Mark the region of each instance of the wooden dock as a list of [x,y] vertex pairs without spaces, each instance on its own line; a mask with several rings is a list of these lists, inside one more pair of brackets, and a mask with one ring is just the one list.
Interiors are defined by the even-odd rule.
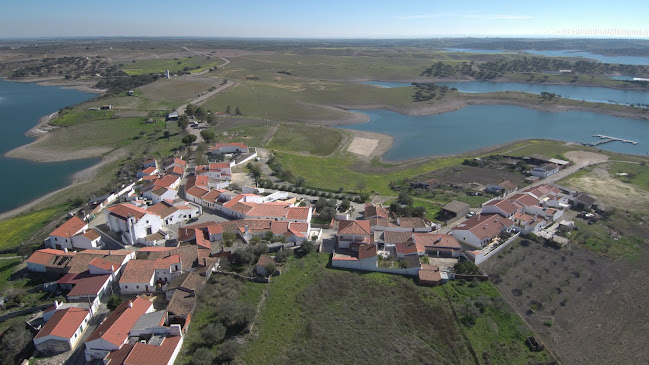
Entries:
[[594,135],[593,136],[593,137],[597,137],[601,139],[601,140],[596,142],[590,143],[590,146],[596,146],[607,143],[615,141],[618,141],[624,143],[629,143],[633,145],[637,145],[639,143],[636,141],[628,140],[626,139],[609,136],[598,134]]

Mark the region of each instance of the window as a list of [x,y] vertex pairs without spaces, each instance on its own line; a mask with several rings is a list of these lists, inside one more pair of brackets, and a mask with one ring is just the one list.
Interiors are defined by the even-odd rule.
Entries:
[[136,285],[136,289],[139,289],[139,285]]
[[55,237],[54,240],[57,241],[59,240]]
[[127,289],[128,287],[128,285],[125,285],[124,288]]

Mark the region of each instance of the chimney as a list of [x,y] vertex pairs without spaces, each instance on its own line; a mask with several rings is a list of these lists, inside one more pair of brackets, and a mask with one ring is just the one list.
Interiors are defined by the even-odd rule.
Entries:
[[249,225],[245,225],[244,230],[245,233],[248,234],[249,234]]
[[133,302],[131,301],[128,302],[128,307],[131,308],[133,307]]
[[110,250],[108,252],[108,256],[111,256],[112,254]]
[[56,299],[54,302],[54,308],[57,309],[59,308],[60,304]]
[[68,251],[68,249],[64,247],[63,249],[64,253],[67,253]]

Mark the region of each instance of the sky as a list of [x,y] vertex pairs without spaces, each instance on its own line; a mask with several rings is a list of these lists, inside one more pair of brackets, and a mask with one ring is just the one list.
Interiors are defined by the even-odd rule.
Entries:
[[280,38],[413,38],[457,36],[533,36],[548,37],[577,35],[593,37],[606,36],[649,38],[649,0],[596,1],[570,0],[523,1],[425,0],[410,1],[406,0],[349,0],[309,1],[277,0],[273,1],[245,0],[224,1],[212,0],[175,1],[125,0],[100,1],[74,0],[53,1],[49,0],[1,0],[0,23],[0,38],[103,36],[182,36]]

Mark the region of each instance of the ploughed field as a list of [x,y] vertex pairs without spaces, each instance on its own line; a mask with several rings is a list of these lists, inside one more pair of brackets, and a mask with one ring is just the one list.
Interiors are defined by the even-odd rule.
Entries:
[[649,270],[649,249],[645,246],[634,260],[622,259],[614,260],[573,244],[563,249],[550,248],[532,241],[528,243],[515,243],[507,250],[483,264],[482,268],[490,275],[503,296],[558,357],[561,362],[568,364],[621,364],[646,363],[649,359],[649,349],[645,346],[649,312],[645,309],[649,300],[649,286],[646,280],[646,274]]

